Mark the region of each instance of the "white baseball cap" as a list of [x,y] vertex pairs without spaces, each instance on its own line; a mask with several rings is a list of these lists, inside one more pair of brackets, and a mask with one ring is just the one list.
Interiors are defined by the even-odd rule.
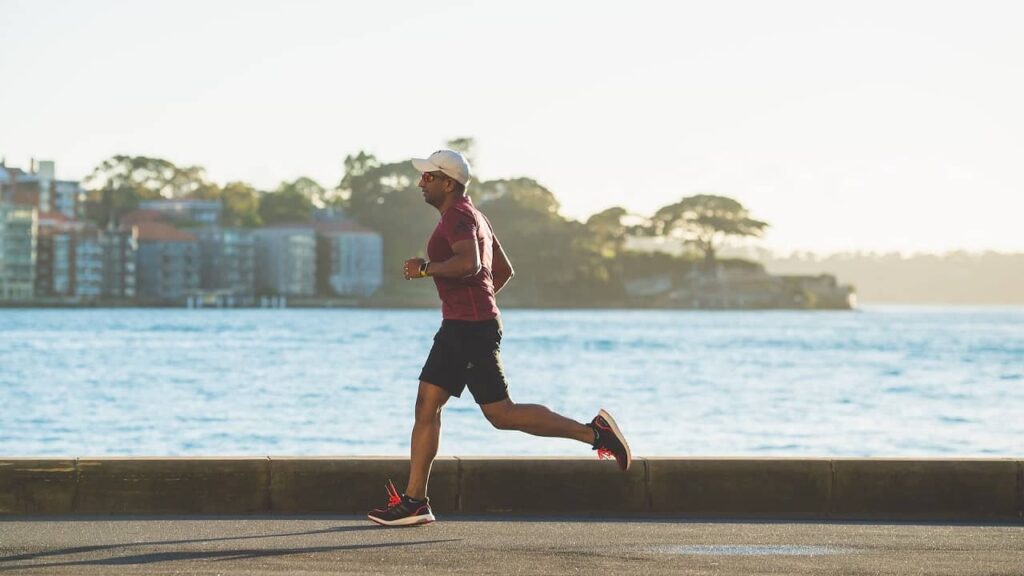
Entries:
[[426,159],[412,159],[412,163],[417,170],[424,172],[440,171],[465,186],[471,180],[471,173],[468,161],[460,152],[448,149],[443,149],[434,152]]

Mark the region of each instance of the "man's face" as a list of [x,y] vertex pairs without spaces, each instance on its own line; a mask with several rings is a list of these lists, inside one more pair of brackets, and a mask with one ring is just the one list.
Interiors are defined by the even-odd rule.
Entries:
[[434,172],[426,172],[422,174],[418,185],[423,192],[424,200],[431,205],[438,208],[444,203],[446,192],[450,189],[451,179],[439,170]]

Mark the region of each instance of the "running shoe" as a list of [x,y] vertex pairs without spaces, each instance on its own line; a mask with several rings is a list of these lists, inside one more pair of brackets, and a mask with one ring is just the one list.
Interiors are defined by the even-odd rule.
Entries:
[[384,526],[411,526],[432,523],[435,519],[429,505],[429,498],[422,500],[415,500],[406,495],[398,493],[392,481],[388,480],[386,487],[389,499],[386,506],[372,510],[367,514],[370,520]]
[[631,463],[631,453],[627,441],[611,415],[602,408],[588,425],[598,433],[592,449],[597,450],[599,459],[615,459],[621,471],[627,471]]

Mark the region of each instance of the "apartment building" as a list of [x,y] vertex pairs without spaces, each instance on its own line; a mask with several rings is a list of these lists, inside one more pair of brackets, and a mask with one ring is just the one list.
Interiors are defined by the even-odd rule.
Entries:
[[321,290],[337,296],[358,297],[368,297],[379,289],[383,281],[383,243],[381,235],[351,220],[342,220],[335,222],[321,222],[316,224],[318,260],[317,267],[318,286]]
[[315,230],[311,225],[297,224],[271,227],[254,230],[256,254],[256,292],[261,295],[300,296],[314,296],[316,281],[316,237]]
[[187,297],[197,294],[200,286],[200,256],[198,239],[193,235],[177,229],[165,222],[141,222],[131,228],[137,240],[138,246],[136,257],[136,280],[135,289],[136,295],[140,300],[171,303],[176,302],[184,302]]
[[256,289],[256,242],[252,230],[224,228],[211,226],[194,230],[193,233],[199,241],[201,265],[200,274],[200,286],[204,292],[245,300],[255,295]]
[[0,201],[0,300],[11,301],[26,301],[32,299],[34,294],[36,255],[36,244],[38,233],[38,212],[35,207],[14,205]]
[[61,180],[57,179],[55,161],[33,161],[28,171],[6,165],[6,161],[0,161],[0,201],[15,205],[34,206],[40,213],[58,212],[69,218],[75,218],[79,210],[79,204],[84,195],[84,190],[78,181]]

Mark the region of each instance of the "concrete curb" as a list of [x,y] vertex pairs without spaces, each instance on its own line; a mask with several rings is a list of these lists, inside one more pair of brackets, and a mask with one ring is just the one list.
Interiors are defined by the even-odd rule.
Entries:
[[[432,505],[438,514],[766,519],[1024,522],[1024,460],[1001,459],[660,458],[637,458],[629,472],[623,474],[610,462],[574,458],[440,458],[434,462],[430,488]],[[321,458],[257,457],[249,458],[160,458],[0,459],[0,516],[107,514],[361,514],[384,501],[383,483],[391,477],[401,490],[408,472],[408,460],[384,457]]]

